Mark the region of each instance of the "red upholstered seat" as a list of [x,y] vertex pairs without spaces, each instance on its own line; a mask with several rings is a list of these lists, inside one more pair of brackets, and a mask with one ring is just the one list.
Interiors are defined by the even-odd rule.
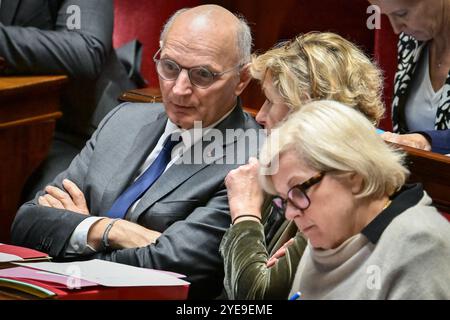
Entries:
[[158,86],[157,77],[152,59],[153,54],[157,51],[159,44],[159,38],[160,32],[164,23],[172,13],[181,8],[186,7],[192,7],[199,4],[200,0],[180,0],[176,1],[156,0],[114,0],[115,10],[115,17],[113,39],[113,46],[116,48],[136,38],[143,44],[143,50],[141,72],[143,76],[148,82],[150,86]]
[[450,222],[450,213],[442,212],[441,212],[444,217]]

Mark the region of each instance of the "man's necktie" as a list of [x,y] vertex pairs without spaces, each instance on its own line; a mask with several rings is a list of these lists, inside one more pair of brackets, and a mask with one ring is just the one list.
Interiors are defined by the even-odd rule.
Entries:
[[[181,136],[177,135],[172,138],[171,134],[164,143],[163,148],[154,161],[144,173],[120,195],[116,200],[107,214],[108,217],[115,218],[123,218],[133,203],[141,197],[161,175],[164,171],[171,159],[171,153],[175,145],[181,141]],[[178,140],[172,140],[178,137]]]

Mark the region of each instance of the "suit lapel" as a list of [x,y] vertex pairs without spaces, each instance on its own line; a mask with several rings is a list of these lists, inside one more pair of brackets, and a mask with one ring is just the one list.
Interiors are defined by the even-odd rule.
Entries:
[[102,210],[99,215],[104,215],[110,208],[119,195],[131,184],[136,175],[137,171],[144,161],[155,147],[164,130],[167,120],[165,113],[160,113],[156,120],[142,128],[134,140],[133,145],[129,154],[120,165],[112,177],[103,195],[100,207]]
[[1,1],[0,14],[0,22],[7,26],[12,24],[13,21],[16,16],[17,10],[18,7],[21,2],[21,0],[3,0]]
[[[137,222],[141,214],[142,214],[151,206],[170,192],[176,189],[185,181],[210,164],[225,156],[226,156],[226,148],[228,144],[234,144],[238,137],[232,141],[223,141],[222,148],[223,148],[223,152],[211,156],[206,163],[203,161],[199,164],[192,164],[184,161],[187,157],[191,159],[190,151],[197,148],[203,155],[203,151],[212,142],[207,138],[209,133],[188,150],[180,159],[182,163],[179,164],[175,163],[161,176],[143,196],[132,214],[128,217],[130,221]],[[244,123],[245,121],[243,112],[239,103],[238,105],[231,114],[214,128],[220,131],[222,137],[225,137],[226,129],[231,129],[244,128]],[[200,143],[200,148],[197,147]]]

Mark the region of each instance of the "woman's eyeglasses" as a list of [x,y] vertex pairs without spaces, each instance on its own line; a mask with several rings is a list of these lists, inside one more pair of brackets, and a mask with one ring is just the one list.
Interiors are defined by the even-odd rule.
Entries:
[[301,210],[305,210],[309,207],[311,203],[310,199],[306,193],[308,189],[322,180],[326,172],[321,172],[306,181],[300,184],[293,186],[287,193],[287,198],[286,200],[278,196],[273,199],[273,204],[278,208],[284,212],[287,208],[288,202],[292,204],[296,208]]

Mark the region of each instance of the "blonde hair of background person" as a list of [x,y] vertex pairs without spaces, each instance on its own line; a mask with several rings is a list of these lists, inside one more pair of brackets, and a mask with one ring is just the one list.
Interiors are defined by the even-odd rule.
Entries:
[[[337,102],[331,101],[318,101],[305,105],[294,113],[279,127],[273,131],[260,153],[261,169],[261,181],[265,191],[283,197],[286,219],[293,220],[308,239],[308,244],[298,266],[291,292],[302,292],[302,299],[448,299],[450,295],[450,283],[447,278],[450,267],[450,225],[432,205],[432,201],[420,184],[404,185],[408,171],[403,165],[404,155],[386,144],[376,132],[372,124],[358,112]],[[291,194],[292,189],[316,176],[322,176],[306,189]],[[278,163],[278,170],[265,176],[265,165]],[[374,267],[381,273],[375,284],[371,282]]]
[[[381,71],[356,45],[336,34],[327,32],[311,32],[296,37],[287,43],[281,44],[263,54],[253,56],[250,70],[252,77],[259,80],[263,83],[269,72],[271,77],[273,86],[280,95],[287,106],[294,110],[299,108],[304,104],[312,100],[330,99],[335,100],[359,110],[374,123],[378,124],[384,113],[384,107],[381,97],[382,93],[383,79]],[[267,102],[262,106],[259,117],[263,114],[268,107]]]

